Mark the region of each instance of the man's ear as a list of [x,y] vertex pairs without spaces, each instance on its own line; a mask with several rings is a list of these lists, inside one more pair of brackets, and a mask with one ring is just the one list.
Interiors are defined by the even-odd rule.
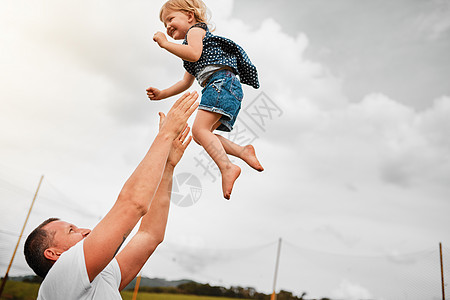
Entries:
[[44,249],[44,257],[50,260],[55,261],[58,259],[62,252],[57,249],[53,247],[49,248],[48,247],[45,251]]

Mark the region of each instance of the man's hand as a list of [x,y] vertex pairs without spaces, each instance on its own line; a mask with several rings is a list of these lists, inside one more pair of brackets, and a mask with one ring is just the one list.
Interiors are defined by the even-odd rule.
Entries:
[[146,89],[148,98],[151,100],[162,100],[164,98],[161,91],[159,89],[152,87],[150,87]]
[[194,91],[193,93],[186,93],[176,101],[172,107],[169,111],[167,115],[160,123],[160,134],[167,134],[173,141],[177,138],[184,129],[186,127],[186,123],[188,119],[199,105],[196,101],[198,97],[198,93]]
[[153,37],[153,40],[158,43],[158,45],[162,48],[164,48],[164,45],[168,42],[167,38],[164,33],[163,33],[159,31],[155,33]]
[[[184,152],[190,143],[192,139],[192,136],[189,136],[187,140],[186,139],[190,131],[190,128],[186,124],[184,129],[177,138],[173,141],[170,153],[169,153],[167,161],[167,165],[173,168],[177,165],[184,153]],[[161,126],[164,121],[165,117],[166,117],[164,113],[160,112],[159,114],[160,118],[160,122],[159,125],[161,128]]]

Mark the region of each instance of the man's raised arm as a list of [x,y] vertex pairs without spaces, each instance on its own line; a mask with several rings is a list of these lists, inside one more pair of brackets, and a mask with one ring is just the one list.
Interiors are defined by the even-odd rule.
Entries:
[[114,205],[108,213],[92,231],[84,242],[84,254],[86,267],[90,282],[110,263],[118,249],[142,216],[146,214],[150,206],[151,202],[160,183],[166,166],[166,162],[173,142],[184,129],[188,118],[198,106],[196,100],[198,96],[196,92],[191,94],[187,93],[177,100],[162,123],[159,132],[146,155],[133,173],[127,181],[121,191],[117,200]]
[[[179,137],[173,141],[161,182],[147,214],[143,217],[138,231],[135,235],[122,251],[118,254],[116,258],[119,264],[121,272],[121,282],[119,290],[125,288],[135,277],[159,244],[163,241],[166,227],[170,203],[170,199],[172,187],[172,180],[174,168],[180,160],[185,150],[191,141],[192,137],[187,138],[190,128],[186,127]],[[164,120],[164,114],[160,114],[162,120]]]

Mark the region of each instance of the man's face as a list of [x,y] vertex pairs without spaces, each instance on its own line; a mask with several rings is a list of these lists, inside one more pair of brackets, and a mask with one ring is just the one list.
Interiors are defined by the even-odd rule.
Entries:
[[54,232],[53,245],[45,251],[52,250],[53,256],[48,258],[55,260],[59,257],[59,255],[66,251],[83,239],[88,236],[91,231],[90,229],[79,228],[74,225],[61,220],[57,220],[50,223],[42,228],[50,232]]

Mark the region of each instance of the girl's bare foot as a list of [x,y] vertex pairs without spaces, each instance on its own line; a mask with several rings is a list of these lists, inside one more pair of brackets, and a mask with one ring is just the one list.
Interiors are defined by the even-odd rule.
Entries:
[[241,154],[241,158],[250,166],[256,170],[260,172],[264,170],[264,169],[258,160],[256,156],[255,150],[253,146],[251,145],[247,145],[243,147],[245,148],[244,149]]
[[235,181],[239,176],[241,172],[241,170],[239,166],[230,163],[228,167],[225,169],[221,171],[222,179],[222,186],[224,198],[228,200],[230,199],[233,186]]

